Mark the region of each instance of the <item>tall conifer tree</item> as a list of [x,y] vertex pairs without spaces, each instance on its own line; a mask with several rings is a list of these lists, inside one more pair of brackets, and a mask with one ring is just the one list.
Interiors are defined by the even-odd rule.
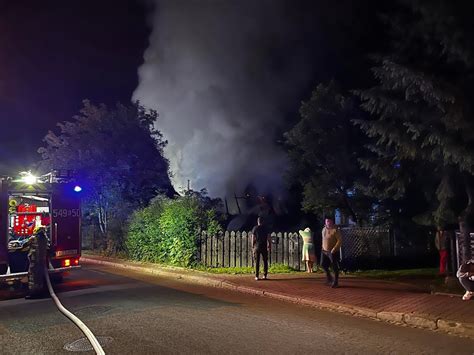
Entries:
[[[430,200],[438,203],[428,214],[435,223],[451,223],[458,215],[462,230],[474,230],[474,93],[473,89],[474,77],[474,29],[471,24],[474,2],[420,1],[404,2],[399,14],[388,20],[392,31],[393,40],[390,52],[377,58],[377,66],[372,69],[378,84],[369,89],[357,92],[363,101],[362,107],[371,114],[372,119],[355,121],[374,141],[372,148],[375,158],[361,162],[376,181],[381,182],[395,195],[403,193],[407,186],[415,181],[423,189],[431,190],[433,195]],[[438,186],[431,187],[434,180]]]

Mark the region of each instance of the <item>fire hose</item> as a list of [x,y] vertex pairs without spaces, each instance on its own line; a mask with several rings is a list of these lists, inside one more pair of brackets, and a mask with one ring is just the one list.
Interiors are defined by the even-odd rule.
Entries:
[[90,329],[76,316],[64,307],[59,300],[54,291],[49,277],[49,273],[47,268],[45,265],[44,269],[46,282],[49,292],[54,302],[61,313],[62,313],[74,323],[84,334],[87,338],[91,344],[97,355],[106,355],[102,347],[97,339]]

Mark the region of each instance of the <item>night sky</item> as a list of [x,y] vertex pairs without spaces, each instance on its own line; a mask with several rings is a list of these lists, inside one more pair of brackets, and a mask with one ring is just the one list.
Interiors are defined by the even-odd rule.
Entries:
[[147,25],[145,6],[138,2],[114,0],[88,1],[81,0],[63,1],[38,1],[6,0],[0,2],[0,119],[0,174],[14,173],[21,169],[25,169],[40,156],[35,151],[41,144],[41,140],[49,129],[54,129],[56,122],[69,119],[80,110],[82,100],[88,98],[95,102],[113,103],[117,101],[128,102],[137,84],[137,69],[143,60],[143,54],[148,42],[149,29]]
[[[40,158],[36,151],[48,130],[55,129],[56,122],[70,119],[81,108],[81,101],[86,98],[98,103],[112,104],[118,101],[129,102],[138,84],[138,69],[143,63],[143,55],[149,44],[149,38],[152,28],[153,5],[151,1],[70,1],[41,1],[1,0],[0,5],[0,118],[0,174],[11,174],[27,168]],[[301,101],[308,98],[312,89],[319,83],[335,78],[346,88],[354,88],[355,83],[363,85],[370,62],[367,55],[377,50],[384,44],[379,39],[381,28],[376,15],[383,6],[372,0],[354,1],[345,0],[333,1],[283,1],[299,28],[291,30],[298,35],[275,52],[275,56],[269,59],[269,64],[276,71],[290,59],[293,48],[305,48],[306,62],[311,64],[304,75],[308,78],[292,89],[293,93],[281,108],[290,123],[295,118]],[[243,7],[247,1],[240,1]]]

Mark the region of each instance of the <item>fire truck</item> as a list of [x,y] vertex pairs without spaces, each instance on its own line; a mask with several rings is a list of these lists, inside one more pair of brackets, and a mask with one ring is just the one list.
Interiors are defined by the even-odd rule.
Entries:
[[55,171],[37,178],[29,172],[21,173],[19,178],[4,177],[0,179],[0,282],[20,280],[27,276],[28,264],[27,251],[24,246],[37,226],[44,226],[47,231],[49,250],[49,272],[60,279],[63,273],[80,268],[79,261],[81,254],[81,186],[76,183],[71,171]]

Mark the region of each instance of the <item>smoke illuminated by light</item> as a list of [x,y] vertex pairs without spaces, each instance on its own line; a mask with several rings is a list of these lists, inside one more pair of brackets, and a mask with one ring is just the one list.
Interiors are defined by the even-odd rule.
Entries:
[[283,1],[272,1],[244,2],[210,1],[157,0],[149,46],[144,56],[144,63],[139,70],[139,84],[133,96],[145,106],[157,110],[160,115],[157,126],[169,143],[164,152],[170,161],[173,183],[177,191],[185,188],[189,179],[193,189],[207,188],[211,196],[223,196],[241,192],[248,183],[252,183],[261,191],[270,191],[281,188],[281,177],[286,165],[284,152],[276,145],[283,123],[282,107],[284,102],[295,95],[293,86],[307,79],[305,70],[307,57],[295,48],[291,54],[286,52],[286,45],[291,40],[294,17],[287,16]]

